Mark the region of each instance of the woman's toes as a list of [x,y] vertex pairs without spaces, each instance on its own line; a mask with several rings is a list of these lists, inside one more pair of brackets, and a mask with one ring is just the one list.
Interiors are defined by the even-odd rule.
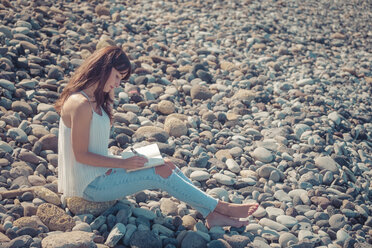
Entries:
[[248,215],[251,215],[258,209],[259,205],[257,202],[256,204],[250,207],[248,213]]

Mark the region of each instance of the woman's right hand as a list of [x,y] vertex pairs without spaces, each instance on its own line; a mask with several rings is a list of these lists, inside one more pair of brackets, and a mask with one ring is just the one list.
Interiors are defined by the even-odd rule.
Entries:
[[144,164],[148,162],[148,159],[146,157],[140,156],[135,156],[125,159],[123,159],[123,164],[122,168],[130,170],[137,169],[144,167]]

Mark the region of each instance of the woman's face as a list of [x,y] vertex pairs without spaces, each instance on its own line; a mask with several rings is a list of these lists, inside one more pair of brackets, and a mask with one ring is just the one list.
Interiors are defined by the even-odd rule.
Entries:
[[121,72],[117,70],[114,68],[112,68],[111,72],[107,80],[103,90],[105,92],[109,92],[120,85],[121,80],[126,76],[127,72],[128,71],[123,71]]

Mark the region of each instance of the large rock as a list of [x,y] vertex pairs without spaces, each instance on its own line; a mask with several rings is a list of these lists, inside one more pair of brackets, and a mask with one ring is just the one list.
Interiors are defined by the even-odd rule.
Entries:
[[196,85],[192,87],[190,93],[192,99],[207,100],[211,98],[213,94],[211,92],[207,87],[203,86]]
[[18,219],[13,222],[13,226],[15,226],[19,228],[28,227],[35,229],[41,228],[45,231],[43,232],[47,232],[48,230],[47,226],[44,225],[41,221],[38,216],[33,216],[29,217],[25,216],[27,217],[22,217]]
[[208,244],[209,247],[218,248],[232,248],[225,240],[221,239],[216,239],[218,240],[213,240],[210,242]]
[[186,135],[188,131],[188,129],[185,123],[182,121],[176,118],[167,118],[164,124],[164,129],[170,136],[179,137],[183,135]]
[[158,111],[161,113],[166,115],[171,114],[175,112],[175,107],[174,103],[170,102],[172,101],[164,100],[163,100],[158,103]]
[[39,141],[41,142],[42,146],[42,150],[53,150],[53,152],[57,153],[58,151],[58,137],[56,135],[52,134],[48,134],[42,137],[41,137]]
[[150,126],[143,126],[139,128],[138,128],[132,138],[138,142],[148,139],[155,139],[159,142],[163,142],[163,143],[167,141],[169,137],[169,134],[162,129],[158,127]]
[[13,238],[6,246],[2,246],[4,245],[0,243],[0,247],[18,248],[19,247],[29,247],[33,240],[31,236],[27,234]]
[[207,180],[212,176],[206,171],[202,171],[196,170],[198,171],[194,171],[190,174],[190,178],[193,180],[199,181],[203,181]]
[[326,170],[332,171],[334,173],[339,174],[339,170],[338,169],[337,164],[331,157],[327,156],[323,156],[315,158],[315,166],[321,170],[325,169]]
[[279,244],[284,248],[289,246],[288,244],[289,242],[293,242],[294,244],[298,243],[298,238],[294,235],[292,233],[286,232],[284,232],[280,235],[279,240]]
[[188,120],[188,116],[183,114],[173,113],[169,115],[168,115],[165,120],[166,121],[168,119],[172,118],[176,118],[182,121],[186,121]]
[[4,79],[0,79],[0,87],[4,88],[5,89],[10,91],[14,91],[15,89],[14,83],[9,81],[9,80]]
[[95,236],[95,234],[82,231],[71,231],[73,232],[60,233],[52,234],[48,236],[42,240],[42,247],[45,248],[96,248],[97,246],[94,242],[93,240]]
[[314,196],[310,198],[312,203],[316,205],[317,206],[319,206],[325,210],[331,203],[331,202],[328,198],[320,196]]
[[259,147],[255,149],[252,154],[252,158],[253,156],[255,159],[265,163],[270,163],[274,158],[270,151],[265,148],[261,147]]
[[145,231],[137,230],[132,235],[129,242],[130,243],[130,247],[151,248],[160,248],[162,247],[162,243],[159,237],[156,236],[153,232],[149,230]]
[[332,228],[336,230],[337,230],[343,227],[346,223],[346,219],[344,215],[340,214],[334,214],[336,215],[332,215],[329,220],[329,223],[331,227]]
[[31,107],[27,102],[21,101],[14,101],[12,104],[12,109],[17,112],[21,112],[25,114],[27,116],[31,115],[33,112],[32,108]]
[[106,7],[102,5],[97,5],[95,9],[96,14],[99,16],[110,16],[110,10]]
[[[31,134],[35,136],[40,139],[41,138],[44,136],[49,135],[49,131],[44,127],[39,125],[34,125],[36,126],[32,126]],[[44,139],[46,139],[45,137]]]
[[31,51],[32,53],[37,54],[38,52],[38,46],[35,45],[27,41],[20,41],[20,45],[24,48],[22,49],[27,49]]
[[0,141],[0,149],[4,151],[4,152],[11,153],[13,152],[13,148],[7,143],[3,141]]
[[216,187],[218,188],[214,188],[207,191],[208,194],[214,197],[219,199],[223,200],[227,201],[225,200],[229,199],[229,192],[225,189],[221,187]]
[[185,229],[192,230],[193,230],[196,223],[196,221],[193,217],[189,215],[186,215],[182,217],[182,225],[187,228]]
[[38,164],[40,162],[40,158],[34,153],[29,151],[25,151],[20,153],[18,158],[23,161],[28,162],[34,164]]
[[234,94],[233,99],[236,99],[241,101],[250,103],[251,101],[255,99],[255,93],[250,90],[242,89],[240,89]]
[[[230,154],[230,150],[226,149],[221,149],[223,150],[218,150],[215,155],[217,159],[222,160],[225,158],[228,159],[233,159],[232,155]],[[225,166],[223,167],[226,167],[226,165],[224,164]]]
[[143,208],[134,208],[132,211],[133,215],[137,217],[142,217],[150,220],[154,220],[156,218],[156,214],[153,212],[147,209]]
[[80,197],[70,197],[66,199],[68,209],[74,214],[76,215],[87,214],[91,214],[95,216],[97,216],[113,206],[116,202],[117,201],[98,202],[94,202],[88,201]]
[[25,143],[28,142],[27,134],[21,129],[19,128],[11,128],[7,131],[6,135],[16,141],[21,143]]
[[60,205],[61,203],[61,201],[58,195],[52,191],[44,187],[36,187],[34,190],[34,194],[40,198],[44,200],[49,203],[51,203],[55,205]]
[[1,232],[0,233],[0,244],[4,243],[5,242],[9,242],[10,241],[9,237],[8,237],[4,234]]
[[207,247],[207,243],[205,239],[200,235],[196,232],[192,231],[188,231],[188,232],[182,240],[181,247],[182,248],[200,248]]
[[215,173],[213,176],[213,178],[217,180],[218,183],[225,185],[234,185],[236,183],[236,179],[224,174],[220,173]]
[[278,169],[270,165],[263,165],[263,166],[259,168],[257,172],[259,176],[265,178],[269,178],[270,174],[271,176],[272,171],[276,171]]
[[166,215],[177,215],[177,206],[175,202],[168,198],[163,198],[161,201],[161,203],[160,208],[162,212]]
[[227,71],[231,71],[235,69],[236,67],[234,63],[227,61],[221,61],[220,64],[220,68],[223,70]]
[[288,231],[288,228],[285,226],[281,224],[267,218],[262,218],[259,222],[259,224],[265,227],[266,226],[274,230],[279,232],[282,231]]
[[241,170],[239,164],[233,159],[227,159],[226,164],[228,169],[231,171],[235,173],[239,173]]
[[248,243],[252,242],[251,241],[249,237],[241,235],[233,235],[231,236],[227,235],[223,235],[223,240],[225,240],[231,247],[238,248],[242,248],[247,247]]
[[125,232],[126,234],[126,229],[125,225],[121,223],[117,223],[112,229],[108,236],[106,241],[105,244],[110,247],[115,247],[115,246],[119,241],[123,236],[124,238]]
[[39,206],[36,214],[45,225],[52,231],[67,231],[72,230],[73,226],[74,228],[75,223],[71,216],[67,215],[64,210],[52,204],[48,203],[44,203]]

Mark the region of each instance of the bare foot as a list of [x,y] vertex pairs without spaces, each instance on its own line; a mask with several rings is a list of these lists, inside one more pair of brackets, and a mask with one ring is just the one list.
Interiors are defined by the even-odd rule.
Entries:
[[226,216],[236,218],[245,218],[251,215],[256,211],[260,204],[256,203],[236,204],[219,201],[215,210],[216,211]]
[[220,227],[227,226],[238,227],[238,228],[249,224],[249,221],[241,221],[237,219],[228,217],[217,212],[213,212],[209,214],[206,219],[206,227],[210,229],[211,227],[218,226],[222,226]]

